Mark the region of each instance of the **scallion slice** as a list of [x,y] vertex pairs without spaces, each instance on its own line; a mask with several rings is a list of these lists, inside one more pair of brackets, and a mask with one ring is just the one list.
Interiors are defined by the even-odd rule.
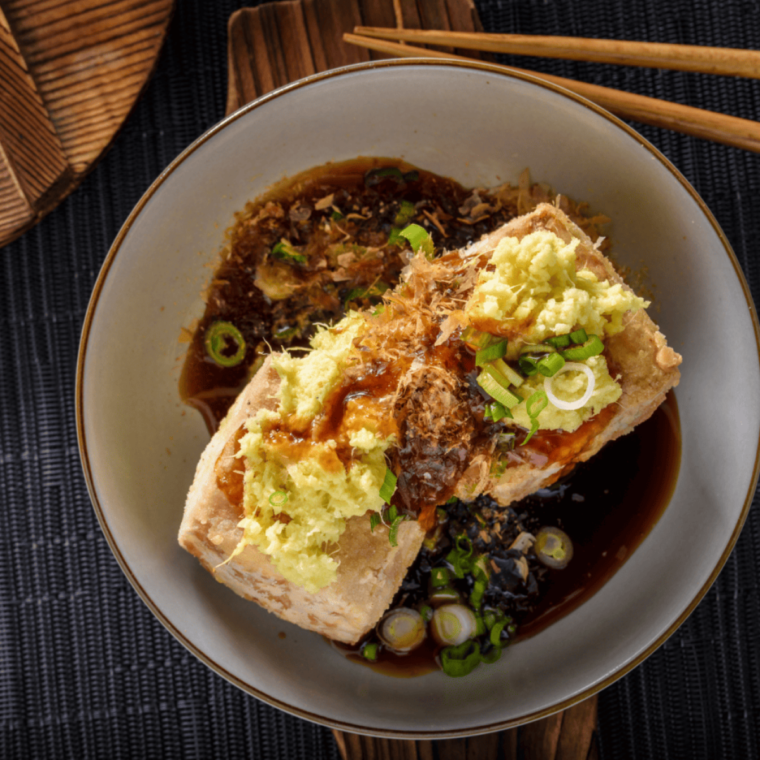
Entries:
[[489,364],[480,373],[477,379],[478,385],[485,390],[487,394],[507,408],[510,409],[521,402],[522,398],[511,392],[505,385],[507,381],[498,371]]
[[415,212],[415,204],[406,200],[401,200],[400,207],[394,219],[394,225],[401,226],[409,223],[413,217]]
[[376,642],[368,642],[362,647],[361,652],[362,656],[369,661],[373,662],[377,660],[379,646]]
[[528,436],[523,441],[521,445],[526,445],[537,431],[539,428],[538,415],[545,409],[548,404],[549,400],[545,390],[540,390],[533,393],[526,401],[526,411],[531,421],[531,428]]
[[481,662],[488,664],[492,664],[499,660],[502,652],[502,646],[495,646],[486,652],[481,654]]
[[565,365],[565,359],[558,353],[552,353],[539,360],[536,365],[538,372],[547,377],[552,377]]
[[493,336],[488,333],[480,331],[470,326],[463,331],[461,336],[463,341],[469,346],[477,350],[483,349],[489,345],[493,338]]
[[386,466],[386,470],[383,483],[379,492],[380,497],[389,505],[391,504],[391,499],[395,491],[397,482],[397,478],[390,468]]
[[475,609],[479,609],[482,603],[483,597],[485,593],[487,585],[483,580],[478,580],[474,583],[472,592],[469,600],[471,606]]
[[519,357],[518,362],[519,367],[526,376],[530,377],[538,373],[537,363],[540,360],[528,355],[523,355]]
[[485,405],[484,420],[490,420],[494,422],[497,422],[504,418],[513,418],[512,412],[498,401],[494,401]]
[[292,261],[302,264],[308,262],[308,257],[295,249],[289,241],[283,239],[276,244],[272,249],[272,254],[276,257],[288,261]]
[[573,344],[582,344],[589,338],[584,328],[579,328],[581,329],[571,332],[569,335],[570,342]]
[[506,354],[508,341],[505,339],[490,343],[485,347],[477,350],[475,362],[477,366],[481,367],[490,362],[501,359]]
[[370,519],[370,527],[372,533],[374,530],[381,522],[381,518],[380,514],[376,513],[371,514]]
[[490,641],[493,646],[499,646],[501,642],[501,634],[503,630],[507,624],[507,619],[501,621],[494,624],[490,631],[489,638]]
[[442,650],[440,655],[442,668],[445,673],[452,677],[462,677],[467,675],[472,672],[479,663],[481,659],[479,644],[473,641],[468,641],[458,646],[447,647]]
[[398,546],[398,542],[397,537],[400,524],[405,520],[405,516],[401,515],[397,515],[393,520],[390,527],[389,532],[389,542],[392,547]]
[[545,343],[552,346],[557,349],[566,347],[570,345],[570,334],[564,334],[566,335],[557,336],[546,339]]
[[538,390],[531,395],[526,401],[526,412],[531,419],[537,418],[541,411],[545,409],[548,404],[548,398],[544,390]]
[[[544,382],[544,389],[545,393],[555,407],[568,411],[574,411],[582,408],[587,404],[594,392],[596,380],[595,376],[591,368],[587,364],[575,362],[568,362],[557,372],[553,378],[546,378]],[[583,372],[587,378],[587,386],[583,396],[575,401],[570,402],[561,400],[554,394],[553,387],[553,383],[556,378],[568,371],[576,371]]]
[[[246,343],[240,331],[231,322],[221,321],[216,321],[206,329],[204,342],[207,354],[217,364],[223,367],[235,367],[243,361],[246,351]],[[227,353],[234,345],[238,346],[233,354]]]
[[562,357],[568,361],[579,362],[602,353],[604,349],[603,343],[599,337],[594,334],[589,337],[582,345],[571,348],[561,351]]
[[492,362],[492,364],[498,371],[502,373],[509,382],[516,387],[520,387],[524,381],[524,378],[502,359],[497,359]]
[[414,252],[421,250],[429,259],[435,254],[434,245],[430,235],[422,226],[415,224],[410,224],[399,233],[402,236],[408,240]]
[[540,344],[526,344],[520,348],[520,355],[529,354],[542,354],[555,352],[556,350],[553,346],[547,343]]
[[277,491],[270,494],[269,501],[270,505],[277,507],[282,506],[288,502],[288,494],[284,491]]
[[431,585],[434,587],[446,587],[450,582],[450,571],[444,567],[438,567],[431,570]]

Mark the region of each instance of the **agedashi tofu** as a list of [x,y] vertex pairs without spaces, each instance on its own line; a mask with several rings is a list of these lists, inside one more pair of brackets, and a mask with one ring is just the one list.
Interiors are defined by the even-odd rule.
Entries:
[[586,235],[557,208],[543,203],[533,212],[512,221],[467,248],[429,258],[422,244],[381,306],[371,311],[353,312],[333,326],[319,328],[309,352],[272,354],[242,393],[204,452],[188,496],[178,540],[221,582],[284,619],[342,642],[355,643],[376,624],[392,601],[427,532],[436,528],[436,509],[454,495],[466,502],[487,493],[503,507],[549,484],[650,416],[679,379],[680,360],[645,311],[649,304],[635,295]]

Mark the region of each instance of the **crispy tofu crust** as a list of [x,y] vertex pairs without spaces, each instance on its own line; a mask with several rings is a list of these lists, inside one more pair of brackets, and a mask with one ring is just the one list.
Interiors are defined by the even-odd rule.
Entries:
[[[512,466],[497,480],[490,476],[491,460],[474,461],[458,484],[457,496],[465,501],[481,493],[490,494],[501,506],[506,506],[533,493],[540,488],[548,486],[578,463],[588,460],[608,442],[628,433],[651,416],[664,399],[668,391],[679,384],[682,357],[669,347],[663,334],[643,309],[624,316],[625,330],[605,341],[607,357],[613,370],[617,372],[622,393],[611,414],[605,414],[605,425],[594,425],[594,435],[573,452],[571,459],[539,465],[535,461]],[[560,210],[550,204],[541,204],[531,213],[516,219],[476,243],[469,251],[479,254],[493,250],[502,238],[510,236],[521,238],[535,231],[548,230],[567,242],[575,238],[580,241],[576,249],[577,268],[589,268],[601,280],[607,280],[628,287],[607,258],[598,251],[589,237]]]
[[[381,525],[370,534],[368,516],[350,518],[335,557],[340,562],[336,581],[314,595],[282,578],[268,557],[249,545],[229,563],[221,565],[233,552],[242,536],[240,507],[232,506],[216,484],[215,464],[227,442],[244,421],[261,409],[274,409],[279,378],[269,358],[246,387],[202,455],[187,499],[178,542],[221,582],[246,599],[250,599],[283,619],[341,642],[356,643],[384,614],[420,549],[425,534],[415,521],[401,523],[396,549],[389,545],[387,529]],[[577,464],[590,458],[606,443],[626,433],[648,418],[663,401],[668,390],[679,383],[681,357],[667,345],[663,334],[643,310],[626,316],[624,331],[606,341],[606,354],[619,376],[623,392],[613,411],[605,416],[603,426],[597,420],[592,438],[582,439],[568,460],[542,464],[534,460],[509,467],[501,478],[491,478],[491,459],[476,457],[457,485],[456,494],[465,501],[486,492],[504,507],[548,485]],[[610,263],[579,228],[558,208],[542,203],[534,212],[516,219],[478,241],[463,253],[463,258],[491,252],[502,238],[512,236],[520,238],[536,230],[550,230],[566,241],[576,238],[580,241],[576,250],[578,266],[590,268],[599,278],[626,285]]]
[[217,486],[215,464],[228,440],[245,420],[262,408],[274,409],[279,379],[270,357],[240,395],[201,456],[187,499],[178,542],[222,583],[244,598],[254,601],[282,619],[341,642],[354,643],[373,627],[388,607],[422,544],[424,533],[416,522],[406,521],[399,526],[397,547],[390,547],[387,528],[381,525],[370,534],[368,515],[349,519],[334,558],[339,562],[336,581],[314,595],[283,578],[267,556],[249,545],[231,561],[221,566],[231,555],[243,534],[237,523],[243,516],[240,508],[232,505]]

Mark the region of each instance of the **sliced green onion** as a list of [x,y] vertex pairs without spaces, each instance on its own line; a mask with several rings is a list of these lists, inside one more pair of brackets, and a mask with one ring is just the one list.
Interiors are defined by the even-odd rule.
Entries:
[[397,536],[400,524],[405,520],[405,516],[399,514],[392,522],[389,531],[389,542],[392,547],[397,547],[398,543]]
[[305,263],[308,261],[308,257],[295,249],[289,241],[283,239],[272,248],[272,254],[276,257],[284,260],[293,261],[299,263]]
[[491,362],[495,369],[502,373],[509,383],[510,383],[516,387],[520,387],[524,381],[524,378],[502,359],[498,359]]
[[394,219],[394,225],[402,226],[409,223],[413,217],[415,212],[415,204],[406,200],[401,200],[400,208]]
[[439,605],[447,603],[455,603],[460,601],[460,595],[454,588],[450,586],[439,588],[435,588],[433,589],[429,598],[430,602],[436,605]]
[[388,504],[391,505],[391,499],[395,491],[397,482],[397,478],[389,467],[386,467],[386,470],[383,483],[379,492],[380,497]]
[[494,624],[490,631],[489,638],[490,641],[493,646],[499,646],[501,641],[501,633],[507,624],[508,621],[506,619],[501,621]]
[[486,628],[490,631],[499,618],[500,610],[498,613],[491,609],[486,610],[483,617]]
[[492,664],[499,660],[502,652],[502,646],[494,646],[487,652],[481,654],[481,662],[488,664]]
[[369,170],[365,175],[365,185],[369,187],[377,184],[384,179],[388,178],[392,178],[399,182],[404,182],[404,176],[398,167],[384,167]]
[[461,604],[449,604],[436,609],[431,621],[430,630],[434,639],[442,646],[455,646],[463,643],[475,635],[477,628],[477,622],[474,612],[468,607]]
[[434,613],[433,608],[428,605],[423,605],[420,609],[420,614],[423,619],[428,623],[432,618]]
[[[214,362],[223,367],[234,367],[241,363],[245,357],[246,343],[240,331],[231,322],[217,321],[206,329],[204,344],[207,353]],[[231,348],[231,343],[238,345],[233,355],[223,353]]]
[[361,650],[361,655],[369,661],[373,662],[377,660],[378,652],[379,647],[377,643],[373,642],[369,642],[364,645]]
[[513,415],[509,410],[496,400],[485,405],[484,420],[492,420],[493,422],[497,422],[504,418],[508,418],[513,419]]
[[589,338],[584,328],[580,328],[579,330],[571,332],[569,335],[570,342],[573,344],[582,344]]
[[445,566],[431,569],[431,583],[433,587],[444,587],[448,585],[450,581],[450,571]]
[[273,338],[278,341],[282,342],[286,341],[294,337],[298,332],[298,327],[292,327],[290,328],[283,328],[274,333]]
[[441,665],[444,673],[452,677],[462,677],[467,675],[472,672],[481,660],[480,647],[475,641],[468,641],[459,646],[447,647],[442,650],[440,655],[441,659]]
[[368,288],[354,288],[349,291],[344,301],[344,308],[347,308],[348,304],[356,299],[365,298],[379,297],[389,289],[389,285],[382,281],[378,281]]
[[401,607],[393,610],[386,615],[378,626],[377,631],[382,643],[397,653],[404,654],[410,652],[422,643],[426,635],[425,623],[419,611],[409,608]]
[[388,510],[388,517],[389,521],[393,522],[397,517],[398,515],[398,511],[395,505],[391,505],[389,509]]
[[487,347],[493,339],[493,336],[486,332],[480,331],[471,326],[464,329],[461,336],[466,344],[477,350]]
[[414,182],[419,180],[419,172],[416,170],[411,170],[403,175],[404,182]]
[[273,506],[282,506],[288,502],[288,494],[284,491],[276,491],[270,495],[269,499],[269,503]]
[[555,527],[543,527],[536,536],[536,542],[533,549],[539,561],[550,568],[560,570],[566,568],[573,556],[574,551],[572,541],[568,535],[560,529]]
[[457,537],[454,548],[448,554],[445,559],[449,563],[453,566],[454,573],[456,577],[462,579],[467,573],[471,571],[473,550],[471,540],[463,534]]
[[414,252],[421,250],[429,259],[433,256],[435,251],[433,242],[429,233],[422,227],[416,224],[410,224],[399,233],[402,236],[408,240]]
[[456,496],[450,496],[445,503],[447,505],[453,504],[457,502],[458,500]]
[[549,401],[547,394],[544,390],[539,390],[532,394],[526,401],[526,411],[531,421],[531,428],[528,436],[523,441],[521,445],[525,446],[539,429],[538,415],[545,409]]
[[477,366],[483,367],[486,363],[501,359],[506,354],[508,341],[504,339],[497,342],[491,343],[485,347],[477,350],[475,362]]
[[476,628],[475,637],[478,638],[488,631],[487,630],[482,615],[477,611],[475,612],[476,624]]
[[339,211],[338,210],[334,210],[331,214],[331,219],[337,221],[344,219],[344,215]]
[[555,352],[556,350],[553,346],[546,343],[540,344],[527,344],[521,347],[520,352],[521,355],[526,354],[542,354]]
[[564,334],[566,335],[557,336],[546,339],[545,343],[557,349],[566,347],[570,345],[570,334]]
[[381,522],[381,518],[380,514],[376,513],[371,514],[370,519],[370,527],[372,533],[374,530]]
[[539,428],[539,424],[537,419],[532,420],[530,431],[528,435],[521,444],[522,447],[527,444],[538,430]]
[[546,377],[553,377],[565,364],[565,359],[558,353],[554,353],[546,356],[538,361],[537,366],[537,371]]
[[472,573],[475,578],[484,582],[487,584],[490,576],[490,572],[487,557],[483,555],[479,555],[476,559],[472,566]]
[[394,227],[390,231],[388,240],[387,245],[404,245],[405,239],[401,236],[401,232],[400,228]]
[[583,345],[561,351],[562,357],[568,361],[578,362],[603,353],[604,347],[602,341],[597,335],[591,335],[583,344]]
[[478,385],[485,390],[487,394],[507,408],[510,409],[521,402],[522,398],[513,393],[505,387],[506,379],[494,368],[490,365],[486,365],[480,373],[477,379]]
[[548,404],[548,397],[544,390],[538,390],[531,395],[526,401],[526,412],[531,419],[536,419],[540,413],[540,412],[544,410]]
[[485,593],[487,585],[483,580],[477,580],[474,585],[469,599],[471,606],[475,609],[479,609],[482,603],[483,597]]
[[[560,409],[570,411],[581,409],[589,402],[593,394],[596,382],[596,378],[591,368],[587,364],[578,362],[568,362],[551,378],[545,378],[544,383],[544,390],[548,398],[554,406]],[[587,379],[587,385],[584,394],[577,400],[570,402],[558,398],[554,392],[553,385],[554,381],[561,375],[569,371],[578,371],[584,373]]]
[[526,376],[530,377],[534,375],[538,372],[538,367],[537,367],[539,359],[526,355],[521,355],[518,360],[518,364],[520,368],[525,374]]

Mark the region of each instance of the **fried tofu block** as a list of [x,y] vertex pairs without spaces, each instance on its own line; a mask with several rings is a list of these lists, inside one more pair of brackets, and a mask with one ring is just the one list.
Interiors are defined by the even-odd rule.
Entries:
[[[556,439],[556,449],[548,454],[534,453],[521,460],[519,452],[514,454],[516,462],[497,478],[492,477],[492,460],[485,458],[473,461],[458,484],[457,495],[465,501],[481,493],[489,494],[503,507],[549,485],[571,470],[575,464],[588,460],[608,442],[628,433],[651,416],[664,399],[669,390],[679,384],[681,357],[667,343],[663,334],[644,310],[627,313],[624,319],[625,330],[605,340],[606,354],[612,372],[622,387],[622,394],[619,400],[585,423],[575,433]],[[513,220],[471,246],[467,253],[473,255],[492,251],[501,239],[509,236],[521,238],[535,231],[544,230],[554,233],[567,243],[577,237],[576,264],[578,269],[589,268],[598,278],[628,287],[607,258],[598,251],[589,237],[560,210],[550,204],[541,204],[531,213]]]
[[334,558],[340,563],[336,582],[313,594],[283,578],[266,555],[249,545],[229,563],[223,564],[236,548],[242,536],[238,523],[243,516],[241,506],[233,506],[218,486],[215,466],[227,443],[244,421],[263,408],[274,409],[279,378],[269,358],[240,395],[201,456],[187,499],[178,542],[221,582],[243,597],[253,601],[287,621],[341,642],[354,643],[373,627],[388,607],[422,544],[424,533],[416,522],[406,521],[399,526],[396,548],[390,546],[387,527],[380,525],[371,532],[367,515],[349,519]]

